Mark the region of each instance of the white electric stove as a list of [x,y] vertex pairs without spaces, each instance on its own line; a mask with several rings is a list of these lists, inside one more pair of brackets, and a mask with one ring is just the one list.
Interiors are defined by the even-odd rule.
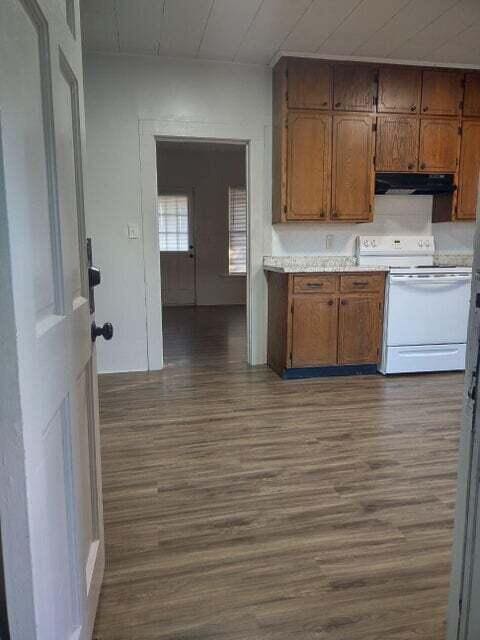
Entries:
[[471,281],[471,268],[460,266],[434,266],[434,238],[430,236],[358,236],[357,241],[358,264],[362,266],[383,265],[389,268],[386,292],[382,358],[379,370],[384,374],[456,370],[464,370]]

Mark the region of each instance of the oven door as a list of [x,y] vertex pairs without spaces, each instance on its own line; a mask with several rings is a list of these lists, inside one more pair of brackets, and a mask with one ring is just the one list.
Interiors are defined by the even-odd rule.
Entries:
[[440,345],[445,344],[461,344],[466,342],[468,318],[471,276],[466,274],[428,274],[400,275],[390,274],[386,331],[386,346]]

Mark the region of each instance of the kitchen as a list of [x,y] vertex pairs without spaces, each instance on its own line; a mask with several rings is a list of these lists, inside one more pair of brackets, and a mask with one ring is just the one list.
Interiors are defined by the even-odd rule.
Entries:
[[464,370],[474,231],[480,162],[480,75],[462,70],[336,62],[304,58],[283,57],[275,65],[273,108],[273,251],[263,262],[269,281],[269,365],[284,378],[380,372],[384,374]]

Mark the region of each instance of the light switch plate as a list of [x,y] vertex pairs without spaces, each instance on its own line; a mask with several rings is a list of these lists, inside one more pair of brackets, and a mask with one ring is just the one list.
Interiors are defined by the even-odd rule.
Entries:
[[138,239],[139,237],[139,228],[138,224],[128,224],[127,227],[128,238],[131,239]]

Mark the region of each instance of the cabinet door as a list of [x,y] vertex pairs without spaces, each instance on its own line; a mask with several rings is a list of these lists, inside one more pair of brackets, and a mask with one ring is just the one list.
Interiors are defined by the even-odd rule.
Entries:
[[376,68],[365,65],[336,65],[334,68],[334,109],[345,111],[365,111],[370,112],[374,110],[377,91],[377,87]]
[[380,351],[382,304],[377,297],[367,296],[342,296],[340,300],[339,321],[338,362],[343,365],[352,364],[372,364],[378,362]]
[[480,116],[480,73],[470,72],[472,73],[466,73],[465,78],[465,88],[463,110],[463,116]]
[[456,119],[436,118],[425,118],[421,120],[420,129],[419,170],[429,172],[455,172],[458,164],[458,156],[460,136],[459,133],[459,123]]
[[292,366],[295,367],[336,365],[337,359],[338,313],[338,299],[333,296],[307,295],[305,296],[295,296],[293,304],[292,339]]
[[331,162],[331,137],[332,117],[314,112],[304,111],[300,112],[291,112],[288,117],[288,126],[287,189],[287,209],[286,216],[288,220],[303,219],[325,219],[329,211],[330,206]]
[[380,68],[379,73],[378,102],[378,111],[389,113],[420,113],[421,86],[421,70],[411,67],[404,67],[386,66]]
[[331,65],[320,62],[316,60],[304,59],[293,59],[288,61],[288,104],[289,108],[311,109],[320,109],[327,110],[332,108],[332,70]]
[[476,220],[476,215],[479,177],[480,173],[480,121],[470,121],[464,120],[463,123],[460,158],[459,178],[456,213],[455,217],[460,220]]
[[453,70],[423,70],[421,113],[429,115],[458,115],[460,112],[463,93],[463,73]]
[[374,192],[373,151],[374,145],[373,120],[370,116],[354,115],[334,116],[333,125],[332,197],[332,218],[337,220],[368,221],[372,218],[372,207]]
[[419,118],[408,116],[378,116],[377,121],[376,148],[376,158],[375,165],[376,171],[399,172],[416,171],[418,166],[419,124]]

